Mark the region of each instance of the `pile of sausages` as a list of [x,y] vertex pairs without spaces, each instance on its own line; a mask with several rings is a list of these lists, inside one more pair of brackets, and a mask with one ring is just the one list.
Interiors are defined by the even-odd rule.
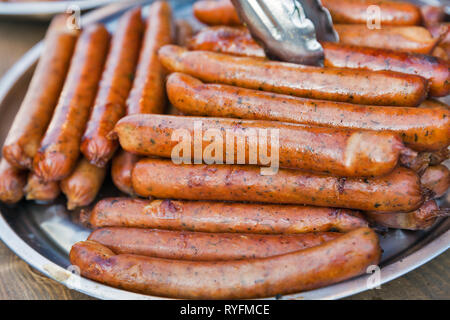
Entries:
[[[450,182],[450,172],[442,162],[449,158],[450,132],[449,106],[432,98],[450,95],[449,26],[440,7],[417,7],[409,3],[366,0],[322,0],[332,15],[341,42],[324,44],[325,67],[313,67],[271,60],[242,24],[229,0],[195,2],[193,15],[207,26],[195,31],[187,21],[173,21],[169,3],[156,2],[150,6],[146,23],[142,20],[140,7],[123,14],[112,37],[102,24],[91,25],[80,32],[66,29],[64,16],[55,17],[46,36],[43,52],[25,97],[4,144],[0,170],[0,200],[11,205],[23,199],[49,202],[59,197],[60,190],[66,195],[68,210],[82,207],[82,223],[94,229],[88,240],[74,244],[69,259],[89,279],[127,290],[166,297],[212,299],[268,297],[308,290],[339,282],[365,273],[368,267],[380,263],[381,250],[376,232],[368,227],[425,230],[450,211],[439,207],[435,199],[446,195]],[[201,121],[204,131],[209,129],[244,137],[253,129],[279,130],[279,169],[275,175],[261,175],[262,161],[250,165],[248,149],[241,164],[220,164],[203,152],[211,141],[204,139],[200,144],[203,164],[192,151],[188,158],[197,162],[176,164],[170,159],[177,142],[172,138],[179,128],[194,138],[196,122]],[[113,183],[125,196],[100,199],[90,210],[110,166]],[[373,3],[381,7],[381,29],[366,29],[367,7]],[[232,160],[238,160],[235,147]]]

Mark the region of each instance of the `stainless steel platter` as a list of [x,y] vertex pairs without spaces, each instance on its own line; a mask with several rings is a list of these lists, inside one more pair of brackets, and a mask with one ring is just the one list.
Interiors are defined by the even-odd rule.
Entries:
[[[68,257],[68,253],[73,243],[86,239],[90,231],[77,224],[78,213],[65,211],[65,200],[62,198],[52,205],[38,204],[24,201],[14,206],[6,206],[0,203],[0,237],[7,246],[30,265],[47,276],[69,287],[96,298],[107,299],[160,299],[160,297],[149,296],[112,288],[80,277],[73,273]],[[381,244],[384,250],[379,278],[381,284],[397,278],[429,261],[449,248],[450,244],[450,218],[440,220],[431,230],[417,232],[392,230],[381,236]],[[21,58],[4,76],[0,83],[0,141],[4,140],[24,95],[40,53],[42,45],[39,43]],[[368,289],[373,275],[369,273],[354,279],[320,289],[281,297],[283,299],[337,299],[352,295]],[[116,6],[99,9],[83,16],[83,24],[98,21],[105,22],[110,31],[114,30],[117,14],[110,14],[126,7],[123,3]],[[190,19],[192,0],[172,1],[176,17]],[[106,181],[99,197],[109,196],[119,194],[110,181]],[[441,206],[449,206],[448,202],[442,199]]]

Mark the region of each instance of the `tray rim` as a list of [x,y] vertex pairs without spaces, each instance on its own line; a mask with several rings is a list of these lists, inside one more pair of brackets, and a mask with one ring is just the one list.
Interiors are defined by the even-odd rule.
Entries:
[[[64,285],[69,288],[99,299],[108,299],[127,300],[131,299],[142,300],[155,300],[159,299],[172,300],[171,298],[146,295],[123,290],[101,284],[74,274],[40,254],[25,242],[11,227],[0,212],[0,238],[8,248],[28,264],[48,277]],[[381,285],[397,278],[421,266],[447,250],[450,246],[450,230],[447,230],[416,251],[399,260],[385,266],[381,268],[380,283]],[[357,294],[370,289],[366,285],[371,275],[367,274],[346,281],[322,288],[310,291],[281,296],[283,299],[303,300],[308,299],[338,299]],[[0,107],[10,91],[20,79],[37,61],[43,46],[42,40],[24,54],[3,76],[0,81]],[[86,23],[96,22],[100,20],[112,10],[106,7],[94,11],[83,16]],[[428,233],[428,237],[433,235]]]

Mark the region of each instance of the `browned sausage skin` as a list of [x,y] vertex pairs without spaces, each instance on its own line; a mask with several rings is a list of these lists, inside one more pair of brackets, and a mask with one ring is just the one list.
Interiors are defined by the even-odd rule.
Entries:
[[192,26],[188,21],[181,19],[180,19],[176,21],[176,44],[180,46],[185,46],[188,44],[187,43],[194,33],[193,27]]
[[27,92],[8,134],[3,147],[3,155],[14,167],[25,169],[32,169],[33,159],[37,151],[50,121],[65,79],[77,38],[78,34],[76,30],[69,30],[66,26],[67,15],[59,15],[53,19],[45,38],[43,50]]
[[333,231],[347,232],[354,229],[368,225],[362,215],[355,211],[344,209],[312,207],[304,206],[237,203],[232,203],[213,201],[152,200],[148,200],[125,198],[109,198],[100,200],[95,206],[88,218],[89,225],[93,227],[119,227],[152,228],[183,231],[233,233],[278,234],[297,234],[301,233]]
[[130,153],[123,150],[120,150],[115,156],[112,161],[111,171],[111,175],[114,185],[122,192],[127,194],[131,196],[135,195],[132,185],[131,177],[131,173],[134,166],[139,160],[139,156]]
[[260,167],[247,165],[174,165],[171,160],[143,159],[136,164],[132,173],[133,188],[138,195],[145,197],[153,196],[157,198],[200,200],[246,201],[271,203],[302,204],[330,207],[340,207],[370,211],[374,210],[382,212],[409,211],[417,209],[424,202],[419,179],[416,173],[411,170],[399,167],[390,174],[382,177],[370,179],[351,178],[340,178],[332,176],[310,174],[298,170],[280,169],[276,175],[266,176],[260,174]]
[[89,205],[95,198],[102,185],[106,172],[106,168],[102,167],[98,167],[92,164],[85,158],[81,158],[74,170],[69,176],[61,181],[61,189],[67,198],[67,209],[72,210],[78,207]]
[[217,1],[198,1],[194,3],[193,8],[193,13],[196,18],[200,21],[206,24],[211,25],[237,25],[242,24],[233,5],[230,0],[219,0]]
[[125,254],[116,255],[109,249],[93,241],[80,242],[74,245],[70,253],[70,263],[79,267],[83,276],[99,282],[137,292],[148,294],[180,298],[218,299],[269,297],[278,294],[285,294],[313,289],[348,279],[366,272],[367,266],[379,264],[381,252],[377,235],[371,229],[361,228],[318,246],[274,257],[247,260],[229,261],[179,261]]
[[28,175],[28,179],[27,184],[24,190],[25,194],[26,200],[33,200],[45,202],[49,202],[55,200],[59,195],[61,190],[60,189],[59,182],[53,182],[55,181],[48,182],[44,182],[39,179],[34,173],[30,172]]
[[363,104],[416,106],[426,98],[428,85],[427,80],[419,76],[402,74],[389,71],[351,70],[342,68],[327,68],[313,67],[275,61],[268,61],[256,58],[232,56],[218,53],[201,51],[190,51],[174,45],[168,45],[160,49],[159,53],[162,64],[172,72],[182,72],[198,78],[203,81],[227,84],[242,87],[311,98]]
[[13,204],[19,202],[23,198],[24,194],[23,190],[25,186],[27,177],[27,173],[10,165],[6,159],[2,158],[0,161],[0,201],[9,204]]
[[131,88],[139,52],[143,26],[140,7],[127,12],[119,21],[115,34],[114,34],[97,95],[92,112],[82,139],[81,147],[81,151],[84,155],[91,163],[100,167],[104,167],[112,157],[117,147],[117,142],[106,137],[113,128],[116,122],[126,114],[126,99]]
[[446,107],[437,106],[430,108],[386,107],[358,105],[328,101],[301,98],[218,84],[205,84],[189,75],[178,73],[173,73],[168,78],[166,86],[170,102],[179,110],[185,114],[199,116],[226,117],[260,120],[272,120],[318,126],[353,129],[362,129],[380,131],[387,131],[400,135],[403,141],[410,147],[416,150],[440,150],[450,144],[450,110]]
[[426,188],[432,191],[435,198],[438,198],[444,195],[447,191],[450,185],[450,171],[446,166],[442,165],[437,165],[435,166],[431,166],[427,168],[421,177],[421,184]]
[[34,159],[34,171],[44,182],[61,180],[69,175],[75,166],[80,152],[80,141],[84,131],[95,96],[109,44],[109,33],[103,25],[97,24],[89,27],[83,31],[77,44],[68,75],[52,119],[43,139],[39,150]]
[[224,233],[210,233],[131,228],[119,228],[115,227],[98,229],[92,232],[88,239],[100,243],[112,250],[117,254],[132,254],[170,259],[197,261],[216,261],[250,259],[261,258],[280,255],[316,246],[328,241],[336,239],[342,234],[331,232],[298,234],[294,235],[267,235]]

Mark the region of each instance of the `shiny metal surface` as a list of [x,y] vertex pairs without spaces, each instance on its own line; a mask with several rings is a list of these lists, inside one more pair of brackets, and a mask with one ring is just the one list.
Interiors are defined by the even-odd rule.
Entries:
[[[160,299],[160,297],[149,296],[112,288],[77,276],[76,269],[70,268],[68,253],[72,244],[87,237],[90,232],[78,223],[78,212],[68,213],[64,207],[65,199],[61,197],[56,203],[49,205],[23,201],[15,206],[6,206],[0,203],[0,237],[7,246],[30,265],[47,276],[71,288],[100,299]],[[432,259],[450,247],[450,218],[440,220],[431,230],[419,232],[392,230],[381,236],[381,245],[384,250],[381,266],[380,281],[384,283],[399,277]],[[19,60],[7,73],[0,82],[0,141],[3,141],[24,95],[42,46],[38,44]],[[283,296],[282,299],[336,299],[352,295],[368,289],[367,284],[372,275],[368,274],[338,284],[307,292]],[[86,24],[101,19],[105,21],[109,30],[114,30],[117,15],[107,18],[114,12],[107,8],[103,8],[84,16]],[[185,18],[190,17],[190,4],[194,1],[173,1],[176,17]],[[108,179],[98,198],[120,194]],[[448,200],[442,200],[440,205],[449,207]]]

